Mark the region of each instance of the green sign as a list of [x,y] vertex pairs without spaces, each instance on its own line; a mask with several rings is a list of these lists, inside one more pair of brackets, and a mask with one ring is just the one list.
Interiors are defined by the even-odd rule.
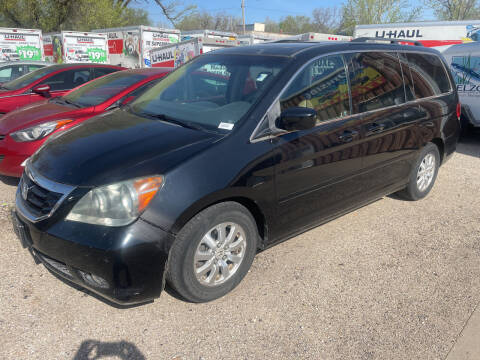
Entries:
[[17,52],[20,56],[20,60],[41,60],[41,53],[40,49],[33,46],[18,46],[17,48]]
[[96,48],[88,48],[87,51],[89,58],[90,62],[101,63],[106,63],[107,61],[107,54],[105,50],[104,49]]

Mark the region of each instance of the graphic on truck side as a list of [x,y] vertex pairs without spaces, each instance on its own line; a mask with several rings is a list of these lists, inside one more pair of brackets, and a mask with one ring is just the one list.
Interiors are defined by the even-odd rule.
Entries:
[[7,31],[5,32],[0,31],[0,61],[32,60],[42,60],[41,37],[40,31],[36,32],[20,33],[12,33]]
[[456,84],[457,90],[461,96],[478,96],[480,92],[480,57],[468,55],[469,56],[452,56],[451,69]]

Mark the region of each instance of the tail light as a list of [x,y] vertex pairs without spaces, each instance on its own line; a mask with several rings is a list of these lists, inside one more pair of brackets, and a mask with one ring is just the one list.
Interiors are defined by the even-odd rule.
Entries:
[[461,105],[462,104],[458,103],[456,109],[456,114],[458,119],[460,120],[461,116]]

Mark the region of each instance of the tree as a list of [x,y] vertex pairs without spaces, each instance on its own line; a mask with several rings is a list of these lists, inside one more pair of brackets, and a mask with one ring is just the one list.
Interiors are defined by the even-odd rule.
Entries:
[[0,12],[5,20],[10,26],[32,28],[39,28],[46,32],[52,31],[60,29],[62,24],[72,15],[76,0],[2,0],[0,3]]
[[196,11],[191,14],[183,17],[181,21],[176,24],[177,28],[184,31],[192,30],[205,29],[223,31],[236,31],[237,26],[240,25],[241,21],[240,18],[235,17],[231,15],[224,13],[211,14],[205,11],[200,12]]
[[196,9],[196,5],[184,5],[182,1],[173,0],[167,1],[155,0],[155,2],[161,9],[164,15],[171,23],[174,26],[181,22],[183,18],[191,14]]
[[151,23],[145,10],[128,8],[118,1],[106,0],[82,0],[77,2],[76,10],[74,16],[68,19],[63,26],[66,29],[72,29],[82,31],[88,31],[94,29],[99,29],[113,27],[117,27],[133,25],[150,25]]
[[426,0],[425,3],[427,6],[434,10],[436,17],[441,20],[462,20],[477,19],[480,15],[480,7],[477,0]]
[[292,16],[290,15],[280,20],[279,24],[280,32],[288,34],[299,34],[314,31],[316,31],[315,26],[311,23],[311,19],[306,16]]
[[317,31],[323,33],[337,33],[341,22],[341,10],[335,6],[331,8],[318,8],[314,9],[312,13],[313,19],[313,23]]
[[385,23],[406,22],[416,20],[421,12],[421,7],[411,7],[408,0],[349,0],[342,6],[342,21],[341,28],[348,34],[352,35],[356,24],[378,24]]

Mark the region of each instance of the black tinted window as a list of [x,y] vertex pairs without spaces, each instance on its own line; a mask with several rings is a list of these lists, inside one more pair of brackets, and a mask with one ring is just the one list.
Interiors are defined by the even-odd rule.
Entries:
[[407,58],[410,66],[416,98],[418,99],[437,95],[451,91],[451,85],[442,63],[438,56],[428,54],[406,53]]
[[326,56],[312,62],[303,70],[299,73],[283,94],[281,100],[281,110],[291,107],[308,107],[317,110],[317,120],[321,122],[350,114],[348,87],[347,79],[344,62],[342,56]]
[[75,90],[63,97],[68,100],[84,107],[97,105],[104,102],[123,91],[127,88],[147,78],[147,75],[138,74],[134,74],[126,72],[116,72],[118,73],[96,79],[82,87]]
[[115,72],[119,70],[120,69],[112,68],[107,68],[95,67],[94,69],[93,67],[95,74],[95,78],[98,77],[99,77]]
[[400,63],[396,53],[368,52],[363,53],[357,53],[349,55],[348,59],[349,74],[351,86],[353,113],[360,113],[400,104],[405,103],[405,93]]
[[72,89],[83,84],[88,81],[90,77],[90,73],[89,69],[83,68],[78,69],[74,69],[61,72],[54,75],[41,83],[50,85],[51,91],[68,90]]

